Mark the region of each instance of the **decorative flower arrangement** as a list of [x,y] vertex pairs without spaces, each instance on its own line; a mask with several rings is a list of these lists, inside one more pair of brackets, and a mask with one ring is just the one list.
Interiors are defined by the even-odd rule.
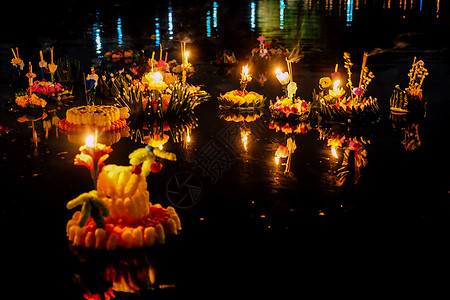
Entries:
[[[179,77],[173,75],[171,67],[172,62],[166,63],[167,57],[166,52],[166,59],[157,61],[154,58],[154,52],[146,64],[150,71],[146,71],[142,76],[137,75],[134,80],[130,74],[123,75],[123,71],[118,75],[102,78],[102,86],[109,90],[109,94],[116,95],[115,100],[119,106],[128,108],[133,119],[148,119],[173,118],[171,117],[183,118],[192,113],[195,107],[208,99],[211,96],[199,87],[192,86],[186,83],[187,74],[192,67],[188,60],[189,53],[184,51],[183,63],[181,66],[181,82]],[[185,50],[185,46],[182,42],[182,50]]]
[[233,90],[228,92],[224,94],[220,94],[218,98],[219,106],[222,109],[229,109],[241,111],[250,111],[264,107],[264,102],[265,98],[261,95],[255,92],[250,91],[250,92],[246,90],[246,85],[253,79],[249,73],[248,64],[242,68],[240,82],[241,86],[241,90]]
[[233,90],[226,93],[222,95],[222,94],[218,97],[220,108],[229,109],[234,109],[243,111],[247,110],[251,110],[263,107],[264,105],[264,97],[256,92],[250,92],[237,90]]
[[331,77],[324,77],[319,80],[319,85],[320,91],[318,94],[314,93],[316,98],[313,104],[315,111],[320,119],[332,120],[346,122],[350,119],[360,119],[369,121],[375,117],[379,110],[378,104],[376,98],[368,97],[364,96],[370,83],[374,77],[373,73],[366,67],[366,63],[368,55],[366,52],[364,54],[359,83],[359,86],[354,86],[352,80],[352,68],[353,64],[348,53],[344,53],[344,65],[347,71],[348,76],[346,85],[347,89],[341,86],[343,78],[338,70],[338,64],[335,68],[335,72],[331,74]]
[[47,102],[43,99],[34,94],[24,94],[16,96],[15,103],[20,106],[26,108],[44,108],[47,104]]
[[54,94],[63,90],[62,84],[49,82],[44,79],[41,81],[34,81],[32,86],[27,89],[29,93],[31,88],[31,92],[36,93],[44,94],[45,95]]
[[277,96],[277,101],[268,108],[271,110],[273,116],[279,117],[281,118],[285,116],[287,118],[292,114],[296,116],[303,116],[306,118],[309,111],[309,107],[308,103],[304,100],[298,99],[300,98],[295,99],[283,97],[279,98]]
[[210,95],[204,91],[200,90],[200,87],[195,87],[188,85],[183,86],[182,84],[178,83],[169,87],[168,85],[164,90],[157,89],[165,84],[158,82],[157,84],[151,83],[148,84],[139,82],[131,85],[127,84],[118,97],[116,97],[116,101],[119,106],[128,108],[133,118],[147,118],[152,119],[157,118],[185,117],[190,114],[192,114],[195,107],[208,99]]
[[137,149],[129,155],[131,166],[104,165],[104,161],[112,150],[109,146],[96,143],[91,135],[80,149],[81,153],[76,156],[74,164],[87,166],[93,177],[95,189],[89,192],[83,193],[67,203],[67,209],[72,209],[80,205],[82,210],[75,212],[67,224],[66,230],[69,241],[75,246],[81,246],[87,248],[113,250],[120,248],[126,249],[148,247],[165,242],[165,236],[171,234],[177,234],[181,227],[180,219],[174,209],[170,207],[165,209],[158,204],[154,205],[149,202],[146,177],[151,173],[159,172],[163,165],[155,159],[159,158],[171,160],[176,160],[176,156],[172,153],[161,150],[148,145],[144,148]]
[[390,108],[392,113],[399,114],[413,113],[424,116],[427,102],[423,97],[422,90],[422,85],[425,78],[429,75],[428,70],[424,67],[425,63],[421,60],[417,61],[415,56],[414,60],[408,76],[410,78],[408,87],[403,90],[397,84],[390,99]]
[[310,111],[310,104],[306,101],[299,98],[295,96],[297,89],[297,85],[292,79],[292,66],[290,60],[287,60],[288,72],[283,72],[279,69],[276,70],[276,76],[281,85],[285,95],[280,98],[278,96],[275,103],[270,102],[269,109],[271,113],[273,118],[278,119],[289,118],[289,117],[301,120],[302,122],[308,118]]

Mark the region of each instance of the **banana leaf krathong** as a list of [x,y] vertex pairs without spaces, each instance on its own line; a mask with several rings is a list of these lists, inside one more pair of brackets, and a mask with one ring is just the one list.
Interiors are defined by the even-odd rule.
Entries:
[[352,64],[349,53],[344,53],[344,66],[347,72],[347,82],[344,87],[341,86],[345,80],[338,71],[338,63],[335,68],[335,72],[331,73],[331,77],[324,77],[319,80],[319,86],[320,90],[317,94],[314,90],[313,97],[313,102],[312,109],[320,122],[321,120],[345,123],[370,123],[378,119],[379,108],[378,103],[376,98],[369,97],[365,96],[368,87],[374,77],[373,73],[366,66],[368,54],[364,53],[360,76],[358,85],[354,86],[352,79]]
[[414,95],[402,89],[397,85],[394,90],[392,95],[390,99],[390,109],[393,114],[407,114],[411,113],[418,116],[425,116],[426,110],[427,100],[417,95]]
[[125,86],[120,94],[116,99],[117,105],[128,108],[133,119],[151,119],[149,120],[168,118],[183,118],[193,114],[194,108],[199,104],[207,100],[211,95],[194,87],[186,86],[179,84],[175,84],[172,88],[164,91],[156,90],[146,90],[137,85]]
[[425,78],[429,75],[428,70],[424,67],[425,63],[421,60],[417,61],[415,56],[413,63],[409,73],[408,72],[409,82],[408,87],[403,90],[397,84],[390,99],[390,108],[392,113],[397,114],[406,114],[411,113],[418,117],[425,117],[427,101],[423,97],[422,85]]

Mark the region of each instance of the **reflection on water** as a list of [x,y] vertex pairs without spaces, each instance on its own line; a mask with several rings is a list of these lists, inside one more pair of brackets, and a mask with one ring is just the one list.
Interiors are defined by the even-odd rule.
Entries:
[[122,21],[120,17],[117,20],[117,26],[118,42],[118,46],[121,47],[123,43],[123,39],[122,26]]
[[[265,1],[247,1],[234,5],[233,10],[245,12],[245,16],[230,13],[225,2],[222,7],[218,1],[211,1],[197,7],[195,11],[181,3],[163,2],[147,9],[151,21],[140,22],[138,17],[130,19],[130,15],[119,9],[115,10],[115,37],[112,33],[104,16],[108,13],[97,10],[91,27],[95,53],[99,55],[116,49],[104,49],[106,45],[115,48],[130,48],[134,45],[124,45],[124,42],[140,40],[138,44],[150,47],[168,43],[172,40],[183,40],[191,42],[203,42],[205,38],[216,43],[225,45],[229,48],[239,44],[239,36],[247,37],[254,32],[259,35],[264,35],[268,39],[276,39],[292,50],[299,42],[303,51],[311,50],[316,52],[326,50],[334,39],[343,39],[343,35],[329,36],[330,32],[350,30],[356,22],[363,26],[374,26],[366,22],[367,13],[375,12],[381,18],[387,17],[391,18],[390,10],[402,14],[403,19],[415,17],[432,11],[437,19],[441,13],[440,1],[395,1],[387,0],[371,2],[358,0],[326,0],[322,1],[304,0],[267,0]],[[238,26],[229,37],[227,29],[234,26]]]

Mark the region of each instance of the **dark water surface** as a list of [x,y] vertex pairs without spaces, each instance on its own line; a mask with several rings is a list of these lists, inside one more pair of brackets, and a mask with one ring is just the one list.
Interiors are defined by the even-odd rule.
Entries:
[[[372,295],[424,293],[427,298],[445,285],[437,275],[446,271],[449,201],[448,150],[448,94],[449,71],[448,2],[435,0],[381,1],[360,0],[338,1],[146,1],[72,1],[27,4],[21,10],[21,26],[3,26],[0,46],[1,96],[0,126],[9,130],[0,135],[0,160],[1,188],[0,221],[4,254],[1,268],[8,280],[1,285],[3,294],[13,291],[19,299],[39,296],[58,299],[82,299],[86,291],[103,294],[110,287],[104,280],[105,269],[114,267],[128,274],[140,274],[151,267],[157,283],[137,294],[116,293],[116,298],[195,296],[212,298],[237,295],[260,296],[272,292],[279,296],[293,292],[304,297],[310,293],[342,295],[355,294],[362,298]],[[67,56],[79,59],[86,73],[92,64],[98,68],[116,65],[103,59],[104,52],[125,49],[159,51],[159,42],[169,53],[169,59],[179,59],[179,41],[186,41],[196,73],[188,82],[202,85],[212,98],[195,109],[198,126],[192,129],[190,143],[170,140],[164,148],[177,154],[178,162],[165,162],[161,172],[148,177],[151,202],[177,206],[183,228],[180,235],[167,241],[166,245],[148,250],[98,254],[70,249],[65,234],[65,225],[73,212],[65,209],[66,202],[92,188],[87,169],[72,165],[80,144],[58,130],[49,120],[18,122],[23,113],[13,107],[14,88],[11,84],[11,47],[18,47],[24,61],[37,65],[40,49],[48,56],[53,45],[57,57]],[[291,50],[299,44],[303,58],[294,67],[294,79],[299,85],[298,95],[309,101],[320,77],[329,75],[338,61],[343,66],[342,52],[349,51],[358,69],[364,51],[369,52],[368,66],[375,76],[368,93],[379,100],[381,112],[379,121],[362,130],[353,128],[352,134],[371,141],[366,147],[367,162],[357,183],[353,183],[354,165],[342,187],[336,184],[336,171],[342,163],[342,152],[334,159],[326,140],[319,138],[330,126],[318,128],[311,123],[306,132],[294,134],[297,148],[292,157],[290,172],[284,173],[284,166],[275,164],[274,156],[278,145],[286,143],[287,134],[269,128],[268,101],[283,93],[276,79],[271,74],[263,87],[254,79],[247,88],[265,95],[267,103],[262,116],[253,122],[228,122],[219,116],[217,95],[239,87],[238,69],[224,76],[213,63],[219,50],[232,50],[243,65],[262,34],[269,40],[277,39]],[[389,99],[395,85],[406,86],[413,56],[424,61],[430,74],[422,86],[429,105],[426,118],[410,122],[393,121],[390,116]],[[130,138],[116,139],[108,163],[127,165],[129,153],[143,145]],[[190,190],[189,201],[179,201],[171,193],[175,176],[179,181],[189,177],[198,190]],[[417,128],[420,144],[414,152],[404,146],[405,128]],[[81,91],[74,102],[56,111],[56,117],[64,118],[66,109],[85,102]],[[251,131],[246,150],[240,138],[243,129]]]

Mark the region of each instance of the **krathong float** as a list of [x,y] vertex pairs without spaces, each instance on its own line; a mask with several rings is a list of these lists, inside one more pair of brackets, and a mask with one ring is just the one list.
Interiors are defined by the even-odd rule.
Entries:
[[[40,51],[41,60],[39,63],[39,67],[41,71],[42,80],[34,80],[38,76],[32,72],[32,65],[29,61],[29,72],[25,75],[28,79],[28,87],[25,92],[24,90],[18,92],[17,95],[24,96],[26,92],[31,96],[32,93],[44,100],[53,107],[59,104],[59,101],[63,100],[72,99],[72,91],[65,88],[61,83],[55,82],[54,78],[56,70],[58,70],[56,65],[52,62],[49,64],[44,60],[42,51]],[[45,73],[52,68],[51,76],[51,80],[45,79]],[[53,56],[53,49],[52,51],[52,58]]]
[[251,91],[247,91],[247,84],[253,79],[249,71],[248,65],[242,67],[242,70],[240,80],[241,90],[233,90],[228,92],[224,94],[220,94],[218,98],[219,106],[221,109],[243,111],[252,111],[257,109],[261,109],[264,105],[265,98],[261,95],[255,92]]
[[29,72],[25,75],[28,79],[28,83],[29,87],[27,92],[22,92],[16,93],[15,103],[22,108],[27,108],[31,110],[40,111],[47,105],[47,101],[39,97],[32,92],[32,86],[34,85],[33,80],[37,75],[32,71],[32,65],[29,61]]
[[176,161],[176,156],[172,153],[148,146],[138,149],[129,154],[130,166],[105,165],[104,162],[112,151],[111,147],[97,143],[92,135],[86,139],[86,144],[80,147],[80,153],[75,157],[74,164],[85,166],[89,169],[96,189],[82,194],[67,203],[67,209],[71,209],[81,205],[81,211],[76,211],[66,225],[67,236],[73,246],[80,246],[88,248],[112,250],[119,248],[129,249],[134,248],[150,247],[156,244],[163,244],[167,235],[176,235],[181,228],[180,220],[173,207],[164,208],[158,204],[152,204],[149,200],[146,177],[151,173],[160,172],[162,164],[156,161],[157,157]]
[[424,67],[425,63],[421,60],[417,61],[415,56],[412,66],[408,75],[409,79],[409,83],[408,87],[403,90],[397,84],[390,99],[390,109],[393,114],[408,114],[410,113],[417,116],[423,116],[425,115],[427,100],[423,98],[422,89],[422,85],[425,78],[429,75],[428,70]]
[[288,72],[282,72],[278,67],[276,70],[276,76],[282,87],[284,94],[281,98],[277,97],[275,103],[270,102],[269,109],[273,118],[279,120],[286,120],[297,121],[304,121],[308,119],[310,111],[310,103],[296,96],[297,87],[297,83],[293,81],[292,70],[292,60],[286,59],[287,64],[288,68]]
[[210,95],[202,90],[200,86],[192,86],[186,82],[187,71],[192,67],[188,60],[189,53],[185,52],[182,67],[182,72],[181,83],[178,77],[169,72],[168,64],[161,60],[157,62],[154,59],[154,51],[152,57],[149,63],[151,67],[150,71],[145,73],[142,77],[133,80],[127,75],[125,80],[123,77],[118,86],[113,83],[114,87],[114,93],[119,95],[115,99],[119,106],[128,108],[133,120],[172,118],[183,118],[193,114],[194,108],[199,104],[209,99]]
[[133,120],[144,119],[183,118],[193,114],[195,107],[208,99],[211,96],[199,87],[188,85],[183,86],[180,82],[170,86],[159,79],[162,77],[155,74],[144,75],[142,82],[135,83],[123,89],[121,94],[115,99],[119,106],[128,108]]
[[71,108],[66,111],[66,117],[59,122],[60,129],[71,132],[75,131],[78,132],[85,131],[89,129],[95,130],[96,129],[103,131],[118,131],[123,130],[126,126],[126,120],[130,115],[127,108],[107,105],[89,105],[85,106],[79,106]]
[[347,88],[342,87],[344,79],[338,69],[338,63],[335,68],[335,72],[331,74],[331,77],[324,77],[319,80],[319,85],[320,91],[317,95],[314,91],[315,100],[313,106],[319,120],[334,121],[347,123],[351,121],[371,122],[376,118],[379,111],[378,103],[376,98],[368,97],[365,96],[368,86],[374,77],[373,73],[366,67],[368,52],[364,54],[358,86],[353,86],[352,75],[352,68],[353,64],[349,53],[344,53],[344,65],[347,71],[347,82],[345,85]]

